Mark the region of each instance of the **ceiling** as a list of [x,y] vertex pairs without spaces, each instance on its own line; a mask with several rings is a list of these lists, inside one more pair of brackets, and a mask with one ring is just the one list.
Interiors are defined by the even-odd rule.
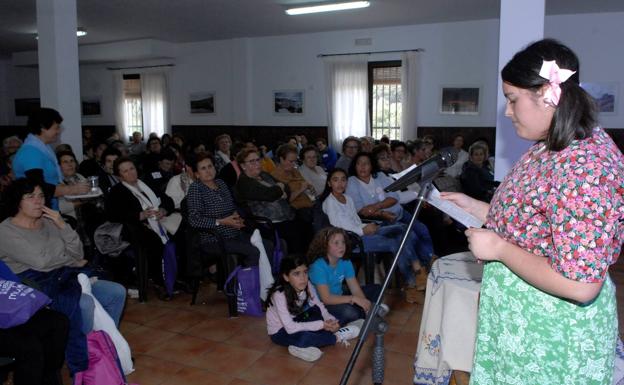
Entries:
[[[88,36],[79,39],[79,44],[89,44],[150,38],[172,42],[206,41],[233,38],[279,35],[350,29],[498,18],[500,7],[500,0],[372,0],[369,8],[335,13],[298,16],[287,16],[284,12],[287,5],[321,2],[318,0],[77,0],[78,14],[78,26],[88,30]],[[0,0],[0,55],[8,55],[13,52],[36,50],[36,0]],[[624,0],[546,0],[546,11],[548,15],[558,14],[608,12],[624,12]]]

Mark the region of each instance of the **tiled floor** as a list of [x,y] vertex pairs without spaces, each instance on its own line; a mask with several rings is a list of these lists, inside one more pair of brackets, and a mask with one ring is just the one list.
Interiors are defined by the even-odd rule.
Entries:
[[[264,318],[241,317],[233,319],[227,319],[227,307],[224,295],[216,292],[214,285],[203,285],[196,305],[190,306],[190,295],[180,294],[169,302],[163,302],[152,296],[148,302],[142,304],[129,299],[121,325],[122,332],[130,344],[135,361],[136,371],[127,378],[129,382],[144,385],[181,385],[222,384],[241,385],[338,384],[355,344],[349,347],[335,346],[321,349],[325,352],[321,359],[314,363],[309,363],[290,356],[285,348],[273,344],[267,336]],[[398,293],[389,293],[386,302],[393,308],[387,318],[390,328],[385,340],[386,352],[385,384],[412,384],[412,364],[417,341],[422,305],[411,305],[404,302]],[[371,356],[373,339],[369,337],[355,366],[349,384],[371,384]]]
[[[153,294],[146,304],[129,299],[121,325],[122,332],[130,344],[135,361],[136,371],[128,377],[128,382],[143,385],[252,385],[287,385],[291,384],[310,385],[338,384],[355,343],[348,347],[336,346],[325,348],[323,357],[315,363],[308,363],[290,356],[285,348],[272,344],[267,336],[264,318],[241,317],[228,320],[225,295],[216,292],[214,285],[203,285],[196,305],[190,306],[190,295],[180,294],[169,302],[159,301]],[[412,384],[413,369],[412,364],[417,342],[422,310],[422,305],[405,303],[398,292],[392,292],[385,297],[392,310],[387,317],[390,327],[385,341],[386,353],[385,384]],[[371,384],[371,356],[373,339],[369,337],[355,366],[349,384]],[[618,288],[617,292],[618,302],[624,301],[624,260],[624,259],[620,258],[619,263],[611,268],[611,276]],[[619,306],[619,319],[624,319],[624,306]],[[620,335],[624,336],[623,329],[620,325]]]

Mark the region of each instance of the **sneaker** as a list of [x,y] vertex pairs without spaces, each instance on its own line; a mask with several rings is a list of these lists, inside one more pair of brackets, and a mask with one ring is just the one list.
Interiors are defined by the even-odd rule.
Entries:
[[342,343],[346,346],[349,346],[348,340],[352,339],[357,338],[360,332],[360,328],[356,326],[344,326],[334,333],[337,339],[337,343]]
[[303,348],[292,345],[288,347],[288,351],[292,356],[296,357],[305,361],[312,362],[317,361],[323,354],[321,350],[315,347],[309,347]]
[[346,326],[348,327],[352,326],[356,327],[361,330],[365,322],[365,319],[360,319],[353,321],[347,324]]

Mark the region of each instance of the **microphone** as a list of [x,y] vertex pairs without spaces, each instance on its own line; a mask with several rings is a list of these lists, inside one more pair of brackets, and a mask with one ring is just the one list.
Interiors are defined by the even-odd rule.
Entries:
[[449,154],[445,154],[439,153],[421,164],[417,166],[413,166],[401,175],[399,179],[384,189],[385,192],[391,192],[403,190],[413,183],[422,182],[428,182],[434,179],[439,173],[450,165],[450,158]]

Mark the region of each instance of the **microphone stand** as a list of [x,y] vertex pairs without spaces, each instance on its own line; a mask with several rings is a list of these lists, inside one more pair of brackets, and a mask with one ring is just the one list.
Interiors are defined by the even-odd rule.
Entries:
[[[383,317],[383,310],[380,315],[380,305],[384,294],[390,282],[398,264],[398,259],[402,252],[408,236],[421,209],[423,202],[428,194],[431,187],[431,184],[443,168],[441,168],[436,171],[429,174],[426,180],[421,179],[420,184],[421,188],[418,194],[417,200],[417,204],[407,229],[401,241],[400,246],[393,260],[390,268],[387,272],[379,295],[376,300],[372,308],[368,313],[361,331],[359,339],[349,360],[341,378],[340,385],[346,385],[348,381],[356,361],[359,355],[370,330],[374,330],[375,334],[375,345],[372,358],[373,363],[372,374],[372,380],[375,385],[379,385],[383,383],[384,377],[384,334],[388,330],[388,326]],[[409,173],[398,181],[408,181],[415,176]],[[385,189],[392,190],[392,185]]]

